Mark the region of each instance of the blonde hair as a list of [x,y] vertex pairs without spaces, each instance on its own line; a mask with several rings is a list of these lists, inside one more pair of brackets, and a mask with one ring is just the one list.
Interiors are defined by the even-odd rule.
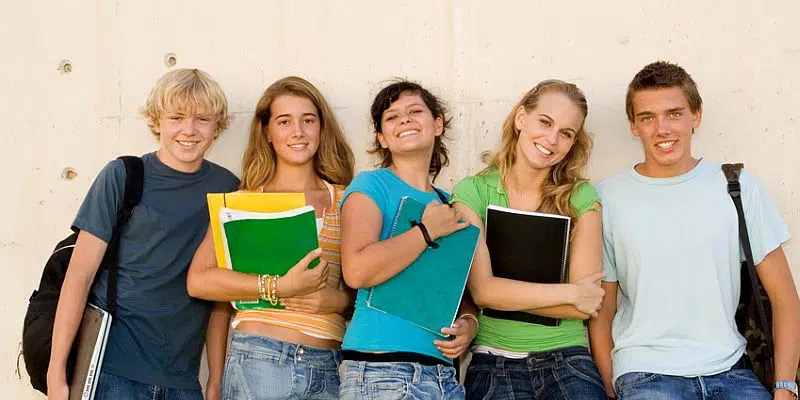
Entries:
[[544,93],[560,93],[568,97],[582,112],[584,119],[576,135],[572,148],[562,160],[551,168],[551,172],[543,184],[542,191],[542,200],[538,212],[555,213],[574,218],[578,217],[577,210],[571,205],[570,198],[576,186],[587,180],[582,176],[590,156],[592,145],[592,135],[584,128],[585,119],[588,114],[588,104],[585,96],[581,90],[573,84],[554,79],[541,82],[523,96],[521,100],[517,102],[505,120],[502,129],[502,143],[487,167],[479,174],[485,174],[491,169],[497,167],[505,184],[511,169],[516,161],[516,149],[520,132],[515,125],[515,118],[519,107],[524,107],[526,113],[536,108],[539,100]]
[[321,93],[314,85],[302,78],[291,76],[278,80],[267,88],[257,104],[250,130],[249,142],[243,158],[243,166],[241,190],[254,190],[270,181],[275,175],[277,157],[274,149],[267,139],[266,131],[271,115],[271,103],[280,96],[290,95],[309,99],[316,108],[321,122],[319,147],[314,157],[314,166],[317,173],[322,179],[334,184],[345,185],[349,184],[353,177],[355,160],[353,154],[331,109]]
[[156,130],[159,126],[159,120],[162,113],[172,110],[192,111],[201,108],[216,121],[215,134],[219,133],[227,128],[230,121],[227,98],[218,83],[207,73],[198,69],[177,69],[167,73],[160,78],[150,92],[144,106],[140,109],[140,113],[144,116],[153,135],[160,138],[160,134]]

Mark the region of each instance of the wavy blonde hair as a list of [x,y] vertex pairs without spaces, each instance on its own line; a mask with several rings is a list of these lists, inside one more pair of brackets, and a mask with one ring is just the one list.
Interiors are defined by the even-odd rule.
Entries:
[[171,71],[163,75],[156,83],[149,93],[145,104],[139,111],[145,118],[152,134],[158,138],[160,134],[155,129],[159,127],[159,119],[164,112],[173,111],[189,111],[194,112],[197,108],[201,108],[213,118],[217,124],[215,134],[219,133],[228,127],[230,119],[228,112],[228,103],[224,92],[217,82],[207,73],[198,69],[187,69],[183,68]]
[[266,131],[271,115],[271,103],[281,95],[290,95],[309,99],[316,108],[321,122],[320,133],[320,143],[313,160],[316,173],[323,179],[333,184],[346,185],[353,179],[354,169],[354,156],[330,107],[318,89],[305,79],[293,75],[278,80],[267,88],[257,104],[251,125],[248,145],[243,158],[243,169],[240,190],[254,190],[270,181],[274,176],[277,160],[276,152],[268,140]]
[[520,132],[515,125],[515,117],[519,108],[524,106],[526,113],[536,109],[539,100],[544,93],[560,93],[568,97],[582,112],[584,120],[576,135],[572,148],[562,160],[551,168],[551,172],[543,184],[542,193],[542,202],[537,211],[564,215],[574,218],[578,217],[577,210],[572,206],[570,199],[572,192],[578,185],[587,180],[583,175],[584,171],[589,159],[593,142],[591,134],[585,128],[585,119],[588,114],[588,105],[585,95],[576,85],[558,80],[553,79],[540,82],[523,96],[514,106],[503,123],[502,132],[502,143],[486,168],[479,174],[487,174],[492,168],[498,167],[502,179],[505,185],[512,166],[516,161],[516,149]]

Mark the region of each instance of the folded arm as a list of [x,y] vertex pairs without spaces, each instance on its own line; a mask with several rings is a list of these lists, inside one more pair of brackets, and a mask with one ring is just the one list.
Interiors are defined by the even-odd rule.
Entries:
[[[570,244],[568,277],[570,283],[575,283],[592,274],[602,272],[602,220],[599,203],[595,205],[597,210],[589,210],[574,221],[574,235]],[[558,306],[530,309],[525,312],[555,318],[565,318],[586,320],[590,318],[590,315],[579,310],[573,305],[560,305]]]
[[495,277],[492,272],[489,253],[485,240],[485,229],[482,221],[478,215],[468,207],[460,202],[455,202],[455,209],[460,212],[464,220],[480,228],[481,233],[469,277],[468,286],[473,300],[479,308],[490,308],[505,311],[518,311],[573,304],[579,301],[580,296],[580,288],[574,284],[540,284]]

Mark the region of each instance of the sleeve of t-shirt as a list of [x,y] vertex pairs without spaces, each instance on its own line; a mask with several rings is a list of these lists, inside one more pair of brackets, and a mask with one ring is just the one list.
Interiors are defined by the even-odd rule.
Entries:
[[117,212],[121,206],[126,176],[124,164],[121,160],[112,160],[101,171],[92,184],[84,200],[72,225],[72,230],[82,230],[90,233],[107,243],[109,242],[116,224]]
[[379,209],[383,210],[388,202],[386,190],[377,177],[373,172],[360,172],[347,187],[341,201],[340,207],[342,206],[351,193],[362,193],[368,197],[377,205]]
[[767,254],[779,247],[791,237],[788,228],[779,211],[772,200],[769,194],[754,176],[743,170],[741,177],[743,206],[755,265],[762,262]]
[[601,203],[600,197],[595,187],[588,182],[582,182],[574,189],[570,199],[573,206],[578,212],[578,217],[589,211],[600,211],[599,203]]
[[613,238],[613,227],[610,221],[610,214],[613,210],[613,208],[608,206],[608,204],[602,196],[603,192],[602,187],[597,196],[607,205],[601,209],[602,219],[602,262],[605,275],[602,280],[608,282],[617,282],[618,278],[615,260],[615,256]]
[[469,208],[474,212],[485,222],[486,218],[486,201],[483,200],[478,189],[477,181],[477,177],[473,176],[469,176],[461,180],[453,189],[451,197],[451,203],[460,202]]

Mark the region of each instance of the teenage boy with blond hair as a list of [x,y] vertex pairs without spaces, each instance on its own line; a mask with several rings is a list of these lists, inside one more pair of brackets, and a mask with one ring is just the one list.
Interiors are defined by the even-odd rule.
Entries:
[[[740,292],[740,248],[737,211],[726,189],[727,181],[719,164],[693,156],[691,149],[693,133],[701,125],[702,101],[694,81],[681,66],[665,62],[655,62],[644,67],[633,79],[628,88],[626,107],[632,133],[640,139],[644,150],[644,161],[596,186],[603,201],[603,257],[606,274],[603,285],[606,294],[598,317],[593,321],[592,350],[608,392],[623,400],[646,399],[769,399],[773,397],[745,365],[745,340],[737,330],[734,318]],[[745,169],[741,175],[741,197],[758,275],[772,303],[776,380],[780,382],[774,392],[774,399],[791,399],[800,350],[800,304],[782,244],[790,238],[787,227],[767,192]]]
[[[168,73],[159,79],[150,93],[142,112],[152,133],[159,142],[159,150],[142,156],[144,181],[141,201],[121,231],[118,254],[117,311],[110,333],[96,393],[96,399],[203,399],[198,374],[207,323],[227,323],[211,317],[209,304],[188,296],[186,286],[187,269],[196,249],[203,238],[209,222],[205,193],[234,191],[240,182],[230,171],[204,159],[206,152],[229,123],[227,100],[220,86],[205,72],[195,69],[178,69]],[[66,378],[67,358],[87,302],[106,308],[107,269],[98,270],[115,227],[117,211],[121,206],[126,177],[124,165],[119,159],[107,164],[94,181],[74,220],[73,227],[79,234],[62,289],[54,324],[51,356],[47,379],[49,399],[67,400],[69,393]],[[225,338],[208,338],[210,375],[208,384],[210,393],[218,392]]]

